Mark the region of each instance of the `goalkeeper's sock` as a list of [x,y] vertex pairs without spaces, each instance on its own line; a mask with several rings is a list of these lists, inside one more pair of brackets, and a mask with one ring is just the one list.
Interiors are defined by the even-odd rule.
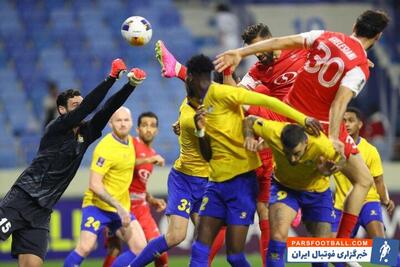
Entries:
[[187,80],[186,79],[187,74],[187,70],[186,66],[182,65],[178,62],[177,63],[175,68],[177,71],[177,69],[179,70],[175,73],[177,73],[177,77],[183,81]]
[[84,258],[85,257],[80,256],[74,249],[65,259],[64,263],[64,267],[75,267],[80,266]]
[[107,255],[103,263],[103,267],[111,267],[113,263],[117,257],[113,255]]
[[261,230],[261,235],[259,243],[260,247],[260,253],[262,258],[263,266],[265,267],[266,265],[266,255],[268,247],[270,235],[269,220],[262,220],[259,222],[260,232]]
[[210,250],[210,253],[208,261],[208,266],[211,266],[211,264],[216,255],[223,245],[224,243],[226,232],[226,227],[222,227],[220,230],[213,243]]

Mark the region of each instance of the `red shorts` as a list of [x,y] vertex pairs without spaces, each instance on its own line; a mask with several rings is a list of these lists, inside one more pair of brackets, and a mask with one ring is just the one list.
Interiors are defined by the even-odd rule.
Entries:
[[271,176],[273,171],[273,158],[271,149],[267,148],[259,152],[259,155],[263,164],[260,167],[256,169],[256,173],[258,181],[259,191],[257,198],[257,201],[260,202],[268,203],[269,202],[270,194]]
[[[359,151],[356,144],[353,139],[348,133],[345,127],[344,123],[340,124],[339,140],[344,143],[344,153],[347,160],[349,158],[351,154],[357,154],[360,152]],[[324,132],[327,136],[329,133],[329,124],[325,123],[322,124],[324,131]]]
[[147,241],[148,241],[155,238],[160,236],[160,233],[157,225],[151,213],[150,208],[147,202],[143,202],[139,205],[135,205],[132,201],[131,204],[131,213],[135,216],[142,228],[144,232]]

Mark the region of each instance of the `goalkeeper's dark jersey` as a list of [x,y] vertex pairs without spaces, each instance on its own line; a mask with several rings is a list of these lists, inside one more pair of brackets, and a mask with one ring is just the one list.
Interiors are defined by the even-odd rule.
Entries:
[[22,189],[38,202],[40,206],[51,209],[56,203],[64,192],[75,175],[81,163],[83,156],[89,145],[101,136],[101,132],[106,125],[112,115],[125,101],[134,90],[133,86],[127,84],[109,99],[99,111],[88,121],[82,122],[84,118],[96,109],[114,83],[115,79],[109,77],[99,85],[88,95],[84,99],[80,105],[74,110],[53,120],[46,128],[43,136],[36,156],[30,165],[19,177],[14,185]]

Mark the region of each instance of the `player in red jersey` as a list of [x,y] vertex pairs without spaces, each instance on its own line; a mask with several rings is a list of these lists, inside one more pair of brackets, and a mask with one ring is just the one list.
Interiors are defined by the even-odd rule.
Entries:
[[306,48],[309,52],[307,61],[300,71],[286,100],[291,105],[307,115],[315,117],[325,123],[325,129],[334,145],[336,150],[347,157],[347,163],[342,171],[351,176],[353,187],[346,200],[345,209],[338,232],[338,237],[349,237],[356,223],[362,202],[373,182],[372,178],[365,164],[362,160],[352,139],[341,125],[343,115],[349,101],[360,92],[369,76],[368,61],[365,50],[371,47],[380,37],[389,20],[387,15],[380,11],[368,10],[359,16],[353,28],[353,34],[349,36],[336,32],[312,31],[307,33],[277,38],[272,38],[247,47],[228,51],[220,55],[215,62],[218,72],[230,67],[236,68],[242,57],[257,53],[272,51],[279,49],[293,49]]
[[[147,242],[161,235],[156,223],[151,214],[150,206],[156,209],[157,212],[162,212],[166,207],[166,202],[162,199],[156,198],[147,192],[147,182],[153,170],[153,165],[164,166],[165,161],[151,146],[154,139],[158,132],[158,117],[152,112],[145,112],[139,115],[136,129],[138,136],[133,139],[135,150],[136,160],[133,178],[129,189],[131,200],[131,212],[136,217],[144,232]],[[121,249],[119,242],[115,237],[109,237],[106,243],[108,254],[104,262],[103,267],[110,267],[114,259],[119,253]],[[155,260],[155,267],[161,267],[168,266],[168,257],[166,252]]]

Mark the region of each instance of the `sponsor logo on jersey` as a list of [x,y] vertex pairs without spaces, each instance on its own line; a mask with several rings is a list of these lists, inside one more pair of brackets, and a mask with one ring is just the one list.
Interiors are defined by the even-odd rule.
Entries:
[[297,72],[286,72],[278,77],[274,80],[274,84],[279,85],[283,85],[293,83],[295,79],[297,76]]

